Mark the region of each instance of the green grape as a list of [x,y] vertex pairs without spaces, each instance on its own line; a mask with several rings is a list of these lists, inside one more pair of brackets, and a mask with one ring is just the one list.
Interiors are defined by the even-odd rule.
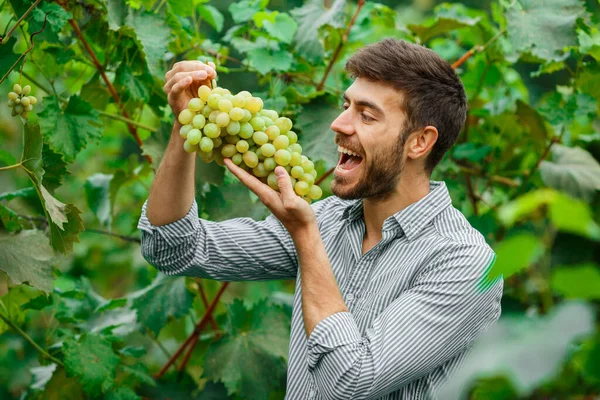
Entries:
[[221,96],[225,95],[227,92],[225,88],[221,87],[215,87],[212,91],[213,94],[217,94]]
[[244,111],[243,109],[238,107],[233,107],[229,113],[231,120],[236,121],[240,121],[244,116]]
[[248,98],[252,97],[251,93],[247,91],[241,91],[236,95],[243,97],[244,99],[248,99]]
[[20,97],[18,98],[14,101],[16,104],[21,104],[21,98]]
[[292,177],[290,177],[292,189],[294,187],[297,181],[297,179]]
[[214,155],[214,159],[216,164],[220,166],[224,166],[224,158],[221,153],[217,152],[215,152]]
[[266,127],[268,127],[274,125],[273,121],[269,118],[264,116],[260,117],[264,120],[265,126]]
[[220,133],[220,137],[225,137],[229,135],[226,129],[221,129]]
[[292,152],[292,157],[290,163],[291,166],[301,166],[302,160],[302,156],[300,153]]
[[259,161],[258,157],[255,152],[250,151],[248,151],[243,154],[243,160],[246,165],[251,168],[253,168],[257,166]]
[[212,92],[211,88],[205,85],[198,87],[198,96],[203,102],[207,102],[208,99]]
[[213,123],[209,123],[207,124],[206,124],[203,130],[205,135],[209,137],[210,138],[215,138],[220,136],[221,130],[219,126]]
[[181,125],[186,125],[191,123],[194,115],[189,109],[184,109],[179,113],[178,120],[179,121]]
[[205,118],[209,118],[209,117],[213,110],[210,106],[206,105],[205,105],[201,111],[201,113]]
[[282,149],[286,149],[289,145],[289,138],[285,135],[279,135],[281,136],[277,136],[273,141],[273,145],[277,150]]
[[25,111],[27,112],[32,110],[33,108],[33,107],[30,103],[27,107],[26,105]]
[[21,94],[22,92],[22,87],[18,84],[14,84],[13,89],[14,92],[18,94]]
[[275,152],[274,158],[278,165],[284,166],[288,165],[291,160],[291,153],[288,151],[284,149],[280,149]]
[[289,165],[281,166],[289,173],[287,174],[291,174],[291,172],[292,166],[288,164]]
[[295,178],[299,179],[304,175],[304,171],[302,167],[300,166],[293,166],[291,170],[291,176]]
[[266,159],[267,158],[262,152],[262,148],[258,148],[255,152],[256,153],[259,160],[260,161],[262,161]]
[[297,153],[302,154],[302,148],[300,144],[296,143],[290,145],[291,151]]
[[261,117],[253,117],[250,121],[250,123],[256,132],[257,131],[261,131],[263,130],[265,126],[264,121]]
[[305,172],[309,172],[313,170],[314,168],[314,163],[307,158],[305,159],[303,158],[302,162],[302,166]]
[[275,190],[279,190],[278,182],[276,174],[273,172],[272,172],[268,175],[267,182],[268,186]]
[[190,144],[195,145],[199,143],[202,137],[202,135],[199,129],[192,129],[188,132],[187,139],[187,140]]
[[187,153],[192,153],[197,151],[198,150],[198,146],[195,144],[190,143],[188,140],[186,140],[183,145],[184,149]]
[[212,138],[211,140],[213,143],[214,147],[219,147],[221,146],[223,142],[221,138],[219,137],[215,138]]
[[239,94],[238,94],[234,96],[232,100],[233,107],[244,108],[244,107],[246,103],[246,98],[242,96]]
[[258,163],[257,166],[252,169],[253,174],[257,177],[266,177],[269,175],[269,171],[266,170],[263,163]]
[[16,92],[12,92],[12,91],[8,93],[8,98],[11,100],[16,100],[19,96]]
[[290,144],[294,144],[297,143],[298,139],[297,134],[293,131],[288,131],[286,134],[287,138],[288,137]]
[[235,145],[236,145],[236,148],[239,153],[244,153],[249,150],[249,145],[247,141],[243,140],[239,140]]
[[310,188],[309,184],[303,181],[297,181],[294,186],[294,190],[298,195],[303,196],[307,195],[309,192]]
[[196,112],[200,111],[204,106],[204,102],[199,98],[192,98],[188,103],[188,107],[191,111]]
[[223,95],[223,99],[225,99],[231,101],[233,100],[233,96],[228,90],[227,93]]
[[230,122],[230,118],[228,113],[226,112],[220,112],[216,118],[216,124],[221,127],[226,127]]
[[280,134],[279,128],[278,128],[274,125],[272,125],[267,128],[266,128],[265,132],[267,135],[269,139],[269,140],[274,141]]
[[266,133],[262,131],[257,131],[256,133],[255,131],[252,137],[253,141],[258,145],[261,146],[266,143],[267,143],[269,139]]
[[207,104],[213,109],[217,111],[219,102],[222,98],[222,96],[218,94],[213,91],[213,94],[210,95],[207,100]]
[[240,125],[240,129],[239,133],[240,137],[244,139],[248,139],[252,137],[254,133],[254,130],[251,125],[247,122],[242,122]]
[[273,157],[267,157],[263,162],[264,166],[267,171],[271,171],[275,169],[277,165]]
[[221,149],[221,154],[223,157],[230,158],[237,153],[236,146],[233,144],[225,144]]
[[236,154],[231,158],[232,162],[236,165],[240,165],[243,161],[243,159],[242,154],[238,153],[239,154]]
[[225,141],[226,142],[230,144],[234,144],[234,145],[240,140],[239,136],[235,135],[228,135],[224,137]]
[[248,110],[244,109],[244,115],[240,122],[248,122],[252,119],[252,115]]
[[245,108],[253,114],[260,112],[263,106],[263,100],[257,97],[250,97],[246,99],[246,101]]
[[304,173],[302,177],[298,179],[300,179],[305,182],[309,184],[309,186],[314,184],[315,180],[315,179],[311,173]]
[[279,117],[278,113],[274,110],[263,109],[260,113],[262,116],[266,116],[267,117],[273,121],[277,120]]
[[30,98],[30,103],[31,105],[35,105],[37,102],[37,98],[33,96],[28,96],[29,100]]
[[192,121],[192,124],[194,128],[201,129],[205,126],[206,122],[206,118],[201,114],[195,115]]
[[291,120],[290,119],[285,117],[282,117],[275,120],[275,124],[280,130],[283,133],[290,131],[293,125]]
[[21,104],[26,107],[26,106],[30,105],[30,101],[28,97],[25,97],[21,98]]
[[14,100],[9,99],[7,104],[8,104],[9,107],[14,107],[16,103],[15,102]]
[[261,146],[261,148],[262,154],[266,157],[273,157],[276,151],[276,149],[274,145],[270,143],[266,143]]
[[213,110],[210,114],[208,118],[209,122],[214,123],[216,123],[216,119],[220,112],[219,110]]
[[189,131],[193,128],[193,126],[188,124],[189,125],[184,125],[180,128],[179,133],[182,138],[187,139],[187,135]]
[[251,149],[253,148],[251,147],[256,147],[256,145],[253,139],[251,138],[249,138],[245,140],[248,142],[248,143]]
[[19,104],[17,104],[13,109],[17,114],[21,114],[24,110],[23,106]]
[[316,179],[317,175],[317,173],[316,169],[313,169],[313,170],[309,172],[313,177],[314,178]]
[[199,146],[203,153],[210,153],[215,146],[213,140],[215,139],[211,139],[208,137],[204,136],[200,141]]
[[200,156],[204,162],[209,163],[213,161],[215,157],[215,153],[213,149],[212,151],[208,152],[199,152]]
[[317,199],[321,198],[322,194],[322,190],[319,186],[315,185],[311,185],[309,190],[308,197],[313,200],[317,200]]
[[227,125],[226,130],[229,135],[235,135],[239,134],[241,127],[240,123],[236,121],[232,121],[228,124],[230,125]]
[[228,113],[232,110],[233,106],[232,102],[229,100],[225,98],[224,98],[220,100],[218,104],[218,107],[220,111]]

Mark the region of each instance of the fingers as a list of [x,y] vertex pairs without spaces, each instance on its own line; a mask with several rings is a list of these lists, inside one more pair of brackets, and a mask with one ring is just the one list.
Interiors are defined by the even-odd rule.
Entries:
[[269,208],[276,207],[275,198],[279,199],[275,191],[247,172],[233,163],[230,158],[225,158],[224,162],[228,169],[246,186],[259,197],[260,201]]
[[172,86],[172,87],[167,93],[166,89],[165,91],[168,95],[168,102],[171,103],[179,96],[192,84],[193,80],[192,78],[188,76],[180,80]]
[[171,70],[168,71],[165,76],[165,82],[168,82],[172,77],[178,73],[182,72],[205,71],[207,74],[209,80],[215,79],[217,74],[215,65],[210,61],[208,65],[200,61],[194,60],[188,60],[175,63]]
[[196,71],[180,72],[176,74],[165,84],[163,88],[164,92],[168,95],[171,91],[174,85],[183,80],[186,79],[199,82],[206,81],[209,75],[204,71]]
[[284,200],[287,199],[294,199],[296,196],[292,186],[292,183],[289,175],[285,169],[285,168],[278,166],[275,169],[275,173],[277,177],[277,180],[280,191]]

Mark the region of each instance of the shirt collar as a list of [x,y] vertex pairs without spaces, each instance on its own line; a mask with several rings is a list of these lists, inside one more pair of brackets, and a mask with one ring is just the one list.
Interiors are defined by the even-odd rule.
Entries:
[[[428,224],[442,211],[452,204],[452,201],[446,185],[444,181],[436,181],[430,180],[430,192],[421,199],[396,213],[384,221],[383,231],[392,230],[399,226],[405,234],[410,241],[419,235],[422,229]],[[363,216],[363,202],[360,198],[347,206],[342,214],[342,218],[349,221],[353,221]]]

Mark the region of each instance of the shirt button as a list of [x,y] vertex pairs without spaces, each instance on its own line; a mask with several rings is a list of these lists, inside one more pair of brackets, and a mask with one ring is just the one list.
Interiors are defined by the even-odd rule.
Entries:
[[348,293],[346,297],[347,301],[353,301],[354,299],[354,294],[352,293]]

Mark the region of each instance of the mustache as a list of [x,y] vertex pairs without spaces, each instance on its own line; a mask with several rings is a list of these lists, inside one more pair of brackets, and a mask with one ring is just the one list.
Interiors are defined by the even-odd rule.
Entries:
[[336,145],[341,146],[354,152],[359,154],[364,155],[364,150],[361,145],[357,145],[348,141],[344,138],[342,137],[336,136],[334,141]]

